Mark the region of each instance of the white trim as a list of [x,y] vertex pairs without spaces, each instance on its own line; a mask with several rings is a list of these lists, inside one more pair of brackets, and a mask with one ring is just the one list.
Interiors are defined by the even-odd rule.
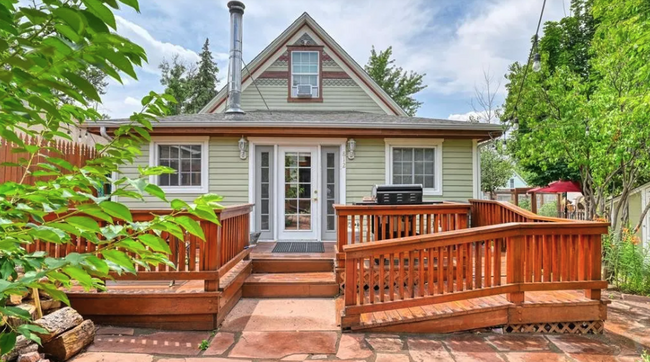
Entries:
[[443,145],[444,139],[423,139],[389,138],[385,138],[385,184],[392,184],[392,147],[398,147],[421,148],[431,148],[435,149],[435,173],[434,175],[436,188],[426,188],[423,190],[423,194],[429,196],[443,196],[443,187],[442,183],[443,177]]
[[266,145],[295,146],[313,146],[317,145],[328,146],[345,145],[348,139],[344,138],[316,138],[312,139],[308,138],[275,137],[248,137],[249,144]]
[[[322,94],[321,83],[321,70],[322,66],[320,56],[320,52],[316,50],[290,50],[289,54],[291,66],[293,68],[294,65],[293,56],[294,53],[315,53],[317,58],[317,69],[316,73],[294,73],[292,69],[289,69],[290,79],[289,78],[291,91],[289,95],[291,98],[298,99],[298,95],[293,96],[293,91],[294,87],[293,83],[294,79],[294,76],[316,76],[316,85],[311,87],[315,87],[318,89],[316,98],[319,98]],[[313,92],[312,95],[313,98]]]
[[478,152],[478,140],[473,138],[472,143],[472,156],[473,190],[473,199],[480,199],[481,191],[481,177],[480,160],[480,156]]
[[[315,139],[303,138],[300,139],[287,137],[248,137],[249,145],[249,201],[254,204],[255,196],[255,176],[254,151],[256,146],[273,146],[274,162],[273,166],[275,177],[273,195],[271,208],[279,215],[279,203],[280,187],[278,179],[280,170],[278,168],[280,164],[279,157],[280,152],[279,147],[284,146],[288,146],[303,147],[307,146],[311,147],[318,146],[317,158],[319,163],[321,157],[320,146],[339,146],[341,159],[339,171],[339,197],[340,203],[346,203],[347,198],[346,189],[347,174],[346,171],[346,164],[347,160],[346,156],[347,138],[313,138]],[[275,224],[273,238],[278,241],[279,235],[279,227]],[[256,230],[251,228],[251,232]],[[320,233],[317,238],[320,239]],[[322,183],[322,180],[318,182]]]
[[248,170],[249,192],[249,203],[254,205],[252,215],[254,216],[250,218],[250,222],[249,226],[250,228],[250,232],[254,232],[256,229],[256,220],[255,199],[256,201],[255,186],[254,171],[255,167],[256,155],[255,145],[249,141],[248,146],[248,161],[249,165]]
[[[201,163],[202,165],[201,180],[201,186],[161,186],[161,189],[168,194],[178,194],[209,193],[209,136],[195,136],[191,137],[185,136],[181,137],[173,136],[161,136],[157,137],[153,137],[149,145],[149,166],[158,166],[158,149],[157,145],[172,144],[202,145]],[[150,176],[149,182],[158,185],[158,176]]]

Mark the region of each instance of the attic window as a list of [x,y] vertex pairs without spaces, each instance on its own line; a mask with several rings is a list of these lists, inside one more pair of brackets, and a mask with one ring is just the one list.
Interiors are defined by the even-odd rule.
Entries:
[[[320,74],[320,55],[319,51],[291,51],[291,98],[319,98],[320,86],[319,78]],[[310,88],[311,92],[305,90]]]

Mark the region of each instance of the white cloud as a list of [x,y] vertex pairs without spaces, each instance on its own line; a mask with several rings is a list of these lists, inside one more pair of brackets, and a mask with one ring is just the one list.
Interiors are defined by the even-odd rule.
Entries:
[[125,105],[134,106],[141,106],[141,102],[134,98],[135,97],[128,96],[130,97],[126,97],[123,102]]
[[146,30],[140,26],[119,16],[116,16],[117,27],[118,33],[144,48],[146,52],[148,60],[148,64],[143,64],[143,70],[155,74],[159,74],[158,65],[165,59],[170,59],[177,54],[181,60],[189,64],[197,62],[200,59],[197,53],[182,46],[168,42],[163,42],[155,38]]

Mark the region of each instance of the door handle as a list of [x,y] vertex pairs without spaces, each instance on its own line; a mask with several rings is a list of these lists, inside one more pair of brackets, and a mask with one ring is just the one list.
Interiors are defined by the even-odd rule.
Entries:
[[314,197],[313,200],[313,201],[317,202],[315,201],[318,201],[318,197]]

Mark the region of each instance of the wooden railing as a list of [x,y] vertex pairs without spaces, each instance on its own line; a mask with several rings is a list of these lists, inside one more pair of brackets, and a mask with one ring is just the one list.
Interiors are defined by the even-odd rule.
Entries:
[[472,199],[468,201],[471,203],[472,227],[493,225],[502,224],[513,222],[574,222],[574,220],[552,217],[541,216],[507,202],[491,200],[482,200]]
[[342,251],[345,245],[357,244],[417,235],[431,234],[446,231],[463,229],[468,227],[468,217],[470,210],[470,204],[454,203],[441,203],[437,204],[411,205],[334,205],[337,216],[337,228],[338,232],[337,243],[338,250]]
[[559,222],[554,223],[514,223],[488,226],[360,244],[344,246],[345,262],[345,303],[342,327],[357,325],[361,314],[503,294],[508,294],[509,301],[521,305],[526,291],[585,289],[586,297],[599,300],[601,289],[608,285],[601,277],[601,235],[607,233],[608,223],[591,223]]
[[[219,286],[219,277],[224,274],[240,261],[249,255],[250,250],[246,248],[249,241],[250,232],[249,225],[253,204],[243,204],[216,210],[221,226],[205,220],[197,219],[205,235],[205,242],[199,238],[186,233],[183,241],[168,232],[164,232],[160,235],[169,245],[171,252],[167,257],[175,266],[159,265],[148,270],[141,266],[136,266],[137,274],[112,274],[111,277],[116,280],[205,280],[204,291],[217,291]],[[73,236],[72,242],[65,244],[58,244],[36,241],[27,247],[28,252],[44,251],[53,257],[64,257],[71,253],[86,253],[95,251],[96,245],[82,238]],[[157,215],[170,214],[170,210],[136,210],[131,210],[134,221],[150,221]]]

